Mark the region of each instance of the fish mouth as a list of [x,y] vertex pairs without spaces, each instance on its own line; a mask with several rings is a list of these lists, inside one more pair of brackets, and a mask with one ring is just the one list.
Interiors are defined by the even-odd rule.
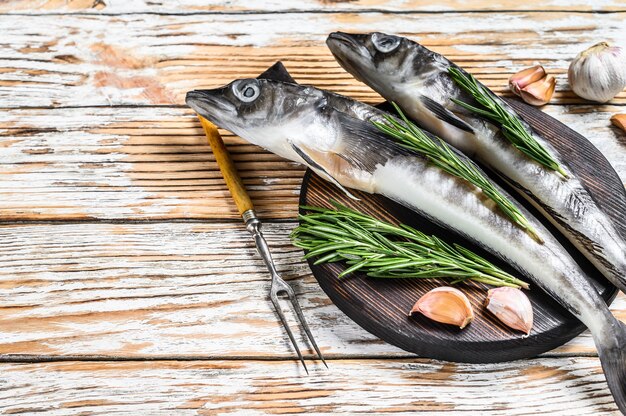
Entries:
[[340,55],[345,57],[347,55],[360,55],[365,58],[369,53],[363,44],[357,38],[364,35],[356,35],[343,32],[333,32],[328,35],[326,42],[327,45],[331,51],[335,56]]
[[226,87],[209,90],[195,90],[191,91],[186,94],[186,104],[203,117],[219,125],[222,120],[223,116],[236,114],[236,106],[223,96],[225,88]]
[[346,70],[351,73],[357,78],[359,78],[360,66],[363,62],[371,61],[371,55],[363,43],[359,41],[358,36],[364,35],[357,35],[341,32],[332,32],[327,38],[326,43],[331,52],[339,64]]
[[358,50],[361,46],[353,35],[343,32],[333,32],[328,35],[326,42],[332,51],[332,44],[339,43],[344,45]]

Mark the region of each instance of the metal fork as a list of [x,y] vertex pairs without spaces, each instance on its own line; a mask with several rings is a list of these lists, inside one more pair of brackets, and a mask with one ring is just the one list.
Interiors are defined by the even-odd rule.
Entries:
[[295,293],[291,287],[278,274],[266,241],[261,231],[262,222],[256,216],[256,212],[252,209],[244,212],[242,216],[248,231],[253,235],[256,245],[258,251],[270,272],[271,276],[270,298],[279,317],[290,339],[307,374],[308,370],[300,350],[279,304],[278,296],[285,292],[308,338],[322,362],[328,368],[323,356],[316,343],[297,300]]
[[252,234],[258,251],[266,265],[271,275],[270,299],[290,339],[307,374],[309,373],[303,357],[292,332],[287,322],[279,303],[279,295],[286,294],[311,344],[324,365],[328,368],[323,356],[316,343],[311,332],[292,288],[279,276],[272,258],[269,248],[261,230],[262,222],[258,219],[251,200],[238,174],[234,164],[215,125],[199,115],[200,120],[217,162],[231,194],[248,231]]

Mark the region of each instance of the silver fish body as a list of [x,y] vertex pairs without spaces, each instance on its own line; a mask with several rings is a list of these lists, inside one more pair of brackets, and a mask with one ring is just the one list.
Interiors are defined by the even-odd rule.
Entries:
[[623,345],[626,341],[626,331],[621,323],[613,317],[607,306],[577,264],[547,230],[524,207],[519,207],[530,223],[545,240],[544,244],[539,244],[520,228],[514,225],[473,185],[448,174],[394,143],[373,127],[372,120],[383,121],[383,113],[376,109],[341,96],[310,87],[267,80],[246,79],[236,81],[221,89],[193,91],[187,94],[187,104],[204,117],[253,143],[288,159],[305,164],[326,179],[338,185],[384,195],[430,218],[435,222],[465,236],[512,265],[522,274],[541,287],[590,329],[598,348],[610,385],[622,386],[616,396],[624,397],[625,382],[620,384],[626,366]]
[[[546,139],[533,132],[534,137],[557,161],[567,172],[569,177],[566,181],[557,173],[546,168],[527,157],[504,138],[495,126],[454,103],[451,97],[473,104],[473,99],[456,85],[448,73],[448,67],[457,67],[444,57],[406,38],[381,33],[363,34],[348,34],[336,32],[328,37],[327,44],[339,63],[358,79],[367,84],[389,101],[396,102],[408,115],[430,131],[465,153],[488,166],[516,188],[520,194],[536,206],[613,284],[626,293],[626,243],[611,221],[599,208],[588,192],[567,166],[567,162]],[[514,110],[499,98],[494,98],[514,115]],[[529,125],[523,121],[524,127],[532,131]]]

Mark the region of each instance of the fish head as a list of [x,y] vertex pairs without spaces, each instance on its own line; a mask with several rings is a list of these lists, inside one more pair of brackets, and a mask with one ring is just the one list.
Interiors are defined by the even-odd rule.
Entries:
[[[457,86],[449,73],[450,61],[420,44],[407,38],[377,32],[368,34],[349,34],[336,32],[330,34],[327,40],[327,44],[340,65],[358,79],[368,85],[387,100],[400,106],[407,116],[419,122],[422,126],[468,154],[473,154],[476,150],[473,127],[459,117],[465,110],[457,106],[451,99],[458,99],[470,103],[472,99]],[[458,113],[453,113],[452,108]]]
[[289,83],[284,85],[282,89],[265,80],[253,79],[238,79],[223,87],[212,89],[189,91],[186,97],[186,103],[200,115],[221,127],[237,133],[245,129],[263,127],[279,119],[288,118],[297,109],[292,104],[293,95],[287,91]]
[[366,34],[352,34],[341,32],[333,32],[328,36],[326,43],[339,64],[359,80],[368,84],[382,76],[386,77],[385,82],[392,81],[396,83],[402,82],[406,77],[406,61],[416,54],[410,41],[403,37],[377,32]]
[[366,34],[351,34],[340,32],[334,32],[329,35],[326,42],[332,53],[340,65],[356,78],[370,86],[389,101],[409,101],[425,91],[430,90],[438,97],[445,94],[451,81],[446,70],[449,64],[445,59],[429,50],[420,44],[404,37],[377,32]]
[[221,88],[189,91],[185,102],[200,115],[220,127],[230,131],[250,142],[288,159],[300,161],[300,157],[294,153],[292,144],[305,144],[311,148],[327,149],[336,139],[328,130],[328,126],[323,122],[325,97],[321,91],[314,88],[290,83],[261,79],[238,79]]

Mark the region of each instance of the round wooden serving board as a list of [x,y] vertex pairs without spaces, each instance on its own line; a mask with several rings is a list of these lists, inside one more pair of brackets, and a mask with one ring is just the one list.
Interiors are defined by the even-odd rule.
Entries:
[[[482,307],[486,294],[486,285],[462,284],[456,286],[467,294],[474,308],[476,319],[463,330],[434,322],[420,315],[407,317],[409,310],[422,295],[433,288],[444,285],[446,281],[409,279],[376,279],[357,273],[339,280],[336,276],[346,267],[341,263],[314,265],[312,258],[309,263],[314,275],[322,288],[336,305],[347,315],[365,329],[380,338],[405,350],[427,357],[452,361],[481,363],[505,361],[531,357],[552,349],[570,340],[585,329],[583,325],[531,282],[531,290],[527,292],[534,308],[534,327],[528,338],[507,328]],[[604,156],[585,138],[553,118],[534,108],[516,100],[507,100],[534,128],[551,142],[567,158],[571,168],[581,180],[603,210],[612,218],[622,235],[626,235],[626,194],[620,179]],[[385,220],[408,224],[427,233],[435,234],[449,242],[455,242],[473,250],[515,275],[515,271],[462,237],[436,225],[412,211],[383,197],[356,192],[361,201],[353,201],[337,188],[308,171],[304,177],[300,200],[301,205],[329,206],[330,199]],[[552,225],[544,221],[593,280],[605,300],[610,304],[617,291],[603,277]],[[520,200],[539,218],[543,217],[524,201]],[[513,194],[513,190],[499,182]]]

